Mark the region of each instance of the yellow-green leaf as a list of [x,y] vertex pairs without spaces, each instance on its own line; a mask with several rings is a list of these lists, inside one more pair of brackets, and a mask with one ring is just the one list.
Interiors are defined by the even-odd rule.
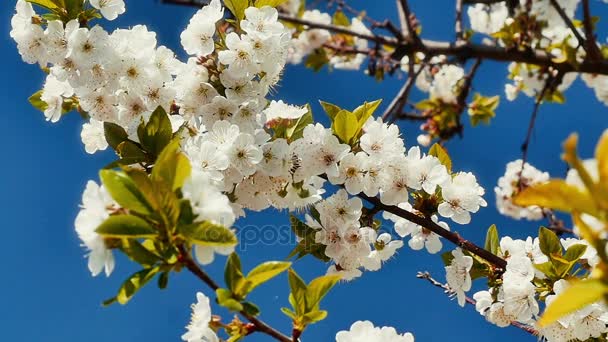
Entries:
[[359,122],[360,127],[362,127],[365,123],[373,114],[377,109],[381,103],[382,101],[381,99],[370,102],[366,102],[362,105],[356,108],[353,112],[357,118]]
[[248,287],[248,293],[256,287],[269,280],[275,277],[281,273],[285,271],[291,266],[291,262],[268,261],[270,262],[265,262],[259,265],[247,274],[246,279],[250,284]]
[[330,119],[330,122],[334,120],[336,116],[342,109],[336,105],[323,101],[319,101],[320,104]]
[[500,247],[499,246],[499,237],[496,225],[494,223],[488,230],[486,235],[485,246],[484,248],[494,254],[497,255]]
[[596,147],[595,153],[595,157],[598,162],[599,180],[599,184],[602,189],[604,196],[608,196],[608,129],[602,135]]
[[53,10],[58,8],[57,3],[56,5],[55,1],[49,0],[27,0],[27,2],[29,2],[50,10]]
[[114,238],[147,238],[156,236],[157,232],[148,222],[136,216],[130,215],[115,215],[107,218],[96,230],[97,233],[105,237]]
[[317,310],[320,302],[334,285],[341,279],[341,275],[326,275],[317,278],[311,281],[307,287],[306,294],[306,304],[307,312],[309,312]]
[[149,214],[153,211],[145,197],[139,190],[135,183],[123,172],[112,170],[100,170],[100,177],[105,187],[116,202],[124,208],[143,214]]
[[173,190],[181,188],[185,181],[190,176],[191,170],[191,166],[187,157],[178,151],[179,145],[179,139],[175,139],[166,146],[158,157],[152,172],[152,179],[156,181],[163,181]]
[[332,129],[335,135],[339,138],[341,142],[348,144],[351,140],[357,133],[359,124],[357,119],[355,115],[351,112],[344,110],[340,110],[337,114],[332,124]]
[[541,327],[547,326],[562,317],[586,306],[602,299],[608,290],[606,286],[600,279],[586,279],[586,280],[575,282],[563,292],[556,297],[546,309],[544,313],[538,322]]
[[451,174],[452,166],[452,162],[450,157],[446,150],[440,145],[440,144],[436,143],[430,148],[429,153],[429,155],[435,156],[446,168],[449,174],[450,172]]
[[237,238],[233,231],[221,225],[215,224],[208,221],[199,222],[188,225],[179,226],[179,232],[190,241],[196,244],[210,246],[232,246],[237,244]]
[[249,0],[223,0],[225,7],[229,9],[230,11],[239,21],[243,19],[245,15],[245,13],[244,15],[245,9],[249,7]]
[[255,3],[255,7],[260,8],[264,6],[277,7],[281,5],[287,1],[288,0],[256,0]]
[[575,186],[568,184],[563,180],[557,179],[553,179],[548,182],[535,185],[526,188],[514,197],[514,203],[520,206],[525,207],[534,205],[546,208],[567,212],[584,212],[595,216],[597,212],[597,208],[591,196],[587,193],[582,191]]

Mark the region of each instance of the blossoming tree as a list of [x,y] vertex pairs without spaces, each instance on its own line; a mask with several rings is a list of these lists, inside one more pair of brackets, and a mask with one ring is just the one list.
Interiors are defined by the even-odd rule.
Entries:
[[[598,43],[588,0],[455,0],[455,40],[447,43],[422,39],[422,25],[405,0],[395,1],[401,22],[379,21],[339,0],[317,8],[300,0],[164,1],[199,8],[179,37],[189,59],[180,62],[169,48],[157,44],[156,35],[143,25],[107,32],[98,22],[115,19],[126,10],[124,0],[17,0],[11,34],[25,63],[38,64],[47,75],[45,85],[29,99],[53,123],[75,110],[84,118],[81,137],[88,154],[111,148],[118,157],[86,185],[74,229],[87,250],[88,267],[93,276],[114,271],[116,253],[122,253],[142,268],[124,281],[115,296],[103,304],[125,303],[154,278],[161,289],[167,286],[171,273],[188,270],[210,289],[197,294],[190,323],[182,337],[184,341],[239,341],[257,333],[282,342],[306,340],[305,330],[328,315],[321,299],[341,281],[364,281],[365,272],[379,271],[404,245],[433,254],[443,251],[445,240],[455,248],[442,254],[447,284],[421,272],[419,276],[456,297],[459,305],[472,304],[489,323],[502,327],[513,326],[549,341],[606,341],[608,332],[608,309],[604,303],[608,290],[608,132],[599,138],[593,159],[579,159],[575,134],[565,141],[563,159],[571,169],[560,180],[526,162],[529,142],[541,103],[564,101],[564,93],[579,75],[600,101],[608,105],[608,47]],[[484,246],[478,246],[450,229],[450,224],[468,225],[473,214],[486,205],[485,192],[473,173],[458,171],[442,143],[463,133],[463,120],[468,116],[473,126],[492,121],[500,98],[470,92],[479,66],[485,59],[510,63],[505,95],[511,102],[521,93],[535,100],[522,158],[508,164],[494,191],[499,213],[517,219],[544,221],[537,235],[522,240],[500,235],[495,225],[489,228]],[[382,114],[377,113],[381,100],[355,104],[347,109],[321,101],[331,126],[314,121],[310,106],[298,106],[266,98],[282,77],[286,63],[302,63],[314,70],[324,68],[360,70],[365,63],[367,75],[380,79],[399,73],[408,74],[401,89]],[[249,271],[243,270],[235,247],[239,242],[235,220],[246,220],[246,213],[274,208],[288,213],[298,244],[287,259],[316,258],[325,275],[305,282],[290,261],[265,261]],[[259,307],[247,298],[252,292],[287,271],[290,308],[279,308],[293,323],[291,327],[273,327],[262,320]],[[358,321],[336,334],[335,341],[414,341],[413,335],[391,327],[375,327],[370,321]],[[396,120],[422,121],[416,146],[406,147]],[[224,281],[220,284],[204,270],[219,255],[227,256]],[[242,316],[231,321],[212,315],[211,301]],[[408,97],[415,86],[429,96],[412,105]],[[487,289],[467,296],[475,279],[487,285]],[[572,220],[561,220],[558,212],[567,213]],[[463,26],[465,12],[471,27]]]

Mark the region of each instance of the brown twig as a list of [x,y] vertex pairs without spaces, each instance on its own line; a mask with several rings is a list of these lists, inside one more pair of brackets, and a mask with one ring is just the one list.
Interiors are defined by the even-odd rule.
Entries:
[[582,0],[583,14],[583,26],[585,34],[586,40],[586,50],[590,58],[594,61],[602,61],[603,57],[601,52],[597,45],[593,26],[593,22],[589,4],[589,0]]
[[424,63],[418,67],[420,68],[414,72],[412,70],[414,65],[412,56],[410,58],[408,78],[399,92],[393,99],[385,111],[382,116],[383,121],[393,122],[398,116],[398,113],[400,113],[407,102],[407,100],[417,78],[426,66],[426,64]]
[[[418,272],[416,276],[419,279],[427,280],[431,284],[436,287],[443,289],[448,296],[452,296],[454,293],[452,289],[446,284],[441,283],[433,278],[432,277],[429,272],[425,271],[426,272]],[[535,336],[539,335],[538,331],[531,327],[525,324],[519,322],[513,321],[510,324],[513,326],[523,330],[524,331]],[[466,295],[465,299],[467,303],[474,306],[476,305],[476,301]]]
[[[506,260],[488,251],[472,242],[461,237],[458,233],[447,230],[428,218],[420,216],[399,207],[382,203],[378,197],[372,197],[368,196],[363,193],[358,193],[358,197],[365,200],[378,209],[388,212],[418,225],[442,237],[461,248],[484,259],[496,267],[496,271],[500,272],[506,269]],[[327,180],[325,175],[318,176]]]
[[413,24],[414,17],[412,13],[409,8],[407,0],[399,0],[398,4],[404,14],[408,34],[407,38],[415,45],[422,45],[421,40],[416,31],[416,29]]
[[[458,43],[427,40],[421,39],[420,44],[405,42],[399,42],[396,38],[379,35],[367,34],[353,31],[345,27],[318,23],[305,20],[281,13],[278,17],[284,21],[316,28],[326,29],[332,32],[344,34],[391,47],[396,49],[390,57],[398,61],[405,55],[410,55],[416,52],[423,52],[430,56],[443,55],[456,57],[460,59],[477,58],[530,64],[548,68],[550,67],[563,73],[574,72],[608,75],[608,61],[585,61],[576,65],[567,62],[563,63],[555,63],[551,54],[543,50],[518,50],[497,46],[492,46],[468,42]],[[192,0],[160,0],[166,3],[200,7],[201,5]]]
[[[183,265],[193,274],[213,290],[216,290],[221,287],[205,272],[198,265],[192,258],[184,246],[179,246],[180,255],[180,259]],[[276,330],[263,321],[251,315],[244,311],[240,311],[239,313],[255,326],[255,331],[261,332],[274,338],[275,340],[283,342],[292,342],[291,338]]]
[[589,51],[587,51],[587,44],[585,39],[580,33],[559,3],[555,0],[550,0],[552,6],[557,12],[564,22],[573,33],[579,43],[579,47],[582,46],[589,55]]
[[522,153],[522,164],[521,169],[519,175],[519,182],[518,182],[520,190],[522,189],[524,185],[522,181],[523,172],[528,158],[529,147],[540,106],[543,101],[546,94],[550,89],[553,85],[555,77],[549,76],[544,85],[541,91],[535,100],[534,106],[527,130],[526,137],[521,147]]

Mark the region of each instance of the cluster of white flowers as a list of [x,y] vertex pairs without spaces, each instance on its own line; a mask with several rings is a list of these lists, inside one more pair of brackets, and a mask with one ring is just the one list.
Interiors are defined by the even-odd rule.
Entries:
[[501,214],[517,219],[538,220],[543,219],[543,212],[542,208],[536,206],[522,207],[518,206],[513,203],[513,198],[520,190],[533,185],[545,182],[549,180],[549,173],[540,171],[526,162],[522,170],[522,160],[518,159],[507,164],[505,174],[498,179],[498,183],[494,190],[496,195],[496,204],[497,208]]
[[[181,131],[182,147],[193,167],[192,175],[183,186],[183,197],[189,200],[197,221],[207,220],[228,226],[245,213],[244,209],[259,211],[270,207],[293,210],[304,208],[322,200],[324,176],[334,185],[342,185],[345,189],[316,206],[330,208],[348,203],[346,193],[379,196],[383,204],[407,206],[409,191],[418,191],[427,196],[437,196],[440,190],[444,201],[437,204],[439,214],[461,224],[469,223],[470,215],[486,204],[482,197],[484,192],[471,173],[459,173],[451,176],[436,157],[422,154],[419,147],[406,148],[397,126],[370,118],[363,126],[356,153],[349,145],[341,143],[331,130],[317,123],[307,125],[298,139],[272,137],[273,129],[296,121],[309,112],[306,108],[265,100],[269,90],[277,83],[288,57],[291,34],[279,21],[277,10],[270,7],[248,8],[240,24],[243,34],[230,31],[220,36],[215,25],[225,16],[220,0],[214,0],[195,14],[181,35],[181,44],[191,56],[185,64],[176,59],[173,52],[163,46],[157,47],[156,35],[144,26],[116,30],[110,34],[99,26],[80,27],[79,22],[43,21],[27,1],[18,0],[12,34],[25,61],[49,67],[49,74],[40,98],[48,105],[45,112],[47,119],[55,122],[61,117],[64,99],[76,102],[91,118],[83,127],[81,136],[88,153],[107,148],[103,122],[110,122],[123,126],[131,140],[138,142],[137,128],[157,107],[180,112],[170,116],[173,132],[184,126],[188,128]],[[359,226],[362,204],[358,201],[358,209],[346,224],[337,225],[337,216],[324,214],[318,225],[326,235],[319,234],[318,239],[328,245],[327,255],[335,261],[334,271],[352,271],[362,267],[375,271],[402,246],[402,241],[392,241],[390,234],[378,234],[372,229]],[[429,82],[426,90],[445,101],[453,101],[450,94],[463,75],[461,68],[444,64]],[[419,226],[409,225],[393,217],[399,236],[411,235],[410,246],[416,250],[425,246],[432,254],[442,249],[438,237]],[[233,250],[197,246],[195,253],[200,263],[212,263],[215,253],[228,254]],[[93,3],[110,19],[125,11],[122,1]],[[326,34],[309,30],[299,35],[298,40],[315,41]],[[305,12],[307,20],[325,21],[329,20],[322,12]],[[107,252],[103,244],[90,244],[85,242],[94,255]],[[363,32],[366,28],[357,20],[353,20],[353,29]],[[350,59],[334,63],[346,66],[355,62]],[[219,38],[226,44],[215,45]],[[92,227],[89,234],[96,236]]]
[[[548,342],[566,342],[574,340],[586,341],[592,338],[598,338],[608,331],[608,309],[603,302],[598,302],[589,305],[570,314],[561,318],[558,321],[540,330],[542,335]],[[562,292],[568,287],[568,280],[560,279],[553,286],[554,295],[547,296],[546,300],[547,306]]]
[[[533,283],[534,279],[544,279],[545,275],[533,266],[537,264],[542,264],[549,261],[548,257],[541,251],[539,239],[529,237],[525,240],[513,239],[509,237],[503,237],[500,242],[501,257],[507,260],[507,267],[505,272],[502,276],[502,285],[488,290],[480,291],[474,294],[473,298],[476,302],[476,310],[490,322],[500,327],[505,327],[514,322],[534,325],[538,316],[540,308],[537,299],[539,291]],[[549,342],[566,342],[572,340],[577,326],[581,324],[585,327],[578,327],[589,333],[583,340],[595,335],[593,328],[585,325],[590,322],[580,322],[585,318],[593,313],[597,319],[604,312],[583,309],[581,315],[572,314],[572,319],[578,317],[579,323],[571,324],[561,324],[568,321],[560,319],[557,323],[540,331]],[[560,239],[562,247],[566,249],[576,244],[586,245],[586,251],[581,257],[581,261],[593,268],[600,261],[596,251],[586,241],[574,238]],[[553,287],[553,293],[557,294],[561,291],[564,280],[558,280]],[[554,295],[549,295],[546,300],[546,304],[550,303]],[[605,323],[603,326],[601,333],[606,331]],[[599,309],[599,305],[592,308]]]
[[597,99],[606,105],[608,105],[608,76],[604,75],[583,74],[581,77],[587,86],[593,89]]
[[[505,84],[505,92],[507,99],[511,101],[515,100],[520,92],[522,92],[529,97],[539,96],[544,88],[549,75],[540,71],[542,70],[536,66],[526,64],[514,63],[515,62],[509,64],[509,76],[514,82]],[[557,91],[562,92],[568,89],[577,78],[577,73],[569,73],[564,75],[561,82],[556,88]],[[551,70],[553,76],[557,76],[557,70]]]
[[[431,254],[435,254],[441,250],[443,245],[438,235],[419,225],[393,214],[384,211],[383,216],[386,219],[394,222],[394,231],[401,237],[411,236],[408,245],[414,250],[421,250],[424,248]],[[410,203],[405,202],[399,204],[398,207],[404,209],[417,215],[421,215],[421,213],[414,209]],[[447,223],[438,221],[438,217],[434,215],[430,218],[441,227],[449,231],[450,229]]]
[[215,332],[210,328],[209,324],[212,319],[212,315],[209,298],[199,291],[196,295],[197,299],[196,303],[192,304],[192,316],[190,324],[187,327],[187,332],[182,335],[182,340],[188,342],[216,342],[220,341]]
[[358,321],[352,324],[349,331],[341,331],[336,334],[336,342],[414,342],[414,336],[410,333],[399,334],[393,327],[375,327],[371,321]]
[[[311,54],[317,49],[321,48],[327,43],[332,42],[332,35],[328,30],[317,28],[310,28],[305,25],[304,30],[294,37],[290,48],[289,59],[290,63],[299,64],[307,56]],[[336,69],[358,70],[368,55],[361,53],[338,54],[329,57],[328,64],[332,67]],[[327,13],[315,9],[304,11],[301,16],[301,19],[313,23],[328,25],[332,24],[332,17]],[[371,35],[372,33],[365,25],[361,19],[356,17],[351,19],[350,25],[346,28],[354,32],[361,34]],[[363,51],[367,49],[369,44],[366,38],[353,37],[352,47],[357,50]]]
[[[577,61],[582,62],[585,56],[585,51],[580,46],[572,31],[554,7],[550,0],[541,0],[529,2],[521,0],[515,10],[515,17],[525,13],[540,22],[546,23],[540,32],[540,37],[533,40],[532,45],[542,49],[550,49],[550,53],[556,58],[566,58],[562,49],[556,47],[563,43],[570,49],[574,50]],[[538,96],[543,88],[548,75],[535,66],[515,63],[511,63],[509,66],[510,78],[514,81],[505,85],[506,98],[513,101],[521,91],[528,97]],[[504,26],[514,24],[514,19],[509,16],[509,12],[505,3],[495,4],[477,4],[470,6],[467,10],[472,30],[489,35],[500,31]],[[602,75],[582,74],[582,78],[588,87],[593,89],[599,101],[608,104],[608,77]],[[558,0],[557,2],[567,17],[573,20],[580,0]],[[577,77],[577,73],[567,73],[557,88],[557,90],[562,92],[569,88]],[[580,35],[584,36],[583,30],[578,28]],[[502,41],[498,39],[497,44],[504,45]],[[551,72],[556,73],[555,69]]]
[[317,231],[315,235],[315,242],[325,246],[324,254],[334,262],[328,272],[333,273],[339,272],[344,280],[350,280],[361,275],[360,267],[374,271],[380,269],[382,262],[387,260],[395,254],[397,249],[403,246],[403,241],[393,241],[390,234],[384,233],[379,236],[375,230],[369,227],[362,227],[360,222],[362,211],[362,201],[358,198],[349,198],[347,193],[343,188],[327,199],[316,204],[315,208],[319,214],[319,222],[309,215],[306,216],[306,224]]

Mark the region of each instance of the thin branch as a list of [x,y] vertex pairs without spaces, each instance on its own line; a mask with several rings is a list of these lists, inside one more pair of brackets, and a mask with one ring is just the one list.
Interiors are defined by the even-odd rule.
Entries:
[[602,53],[601,52],[597,45],[594,30],[592,17],[589,4],[589,0],[583,0],[583,24],[586,40],[586,50],[590,58],[595,61],[599,61],[603,59]]
[[[424,271],[426,272],[418,272],[416,276],[418,279],[427,280],[431,284],[436,287],[443,289],[445,293],[449,295],[447,296],[452,296],[454,293],[452,289],[446,284],[444,284],[434,279],[430,274],[431,273]],[[519,322],[513,321],[510,324],[513,326],[523,330],[524,331],[535,336],[539,336],[539,332],[530,326]],[[476,301],[466,295],[465,299],[467,303],[476,306]]]
[[403,12],[405,17],[406,25],[408,32],[408,39],[415,45],[421,45],[422,43],[420,37],[419,37],[413,24],[414,17],[409,8],[407,0],[399,0],[399,6]]
[[549,76],[544,85],[540,93],[535,100],[535,101],[531,117],[529,123],[526,135],[524,142],[521,146],[522,154],[522,164],[521,169],[519,173],[519,182],[518,182],[520,190],[523,189],[524,185],[522,181],[523,172],[527,161],[530,143],[534,129],[535,124],[538,114],[540,106],[547,92],[552,86],[553,81],[554,77]]
[[416,80],[424,68],[425,68],[426,64],[420,65],[418,70],[412,73],[413,65],[413,56],[410,60],[410,67],[407,80],[404,85],[385,111],[382,116],[383,121],[393,122],[398,116],[397,114],[400,113],[407,102],[410,93],[414,85]]
[[[221,287],[208,275],[208,274],[201,269],[197,263],[193,260],[188,252],[183,246],[179,246],[180,256],[181,261],[188,270],[196,276],[214,291]],[[263,321],[243,311],[238,312],[255,326],[255,331],[261,332],[268,335],[281,342],[292,342],[292,339],[276,330]]]
[[590,53],[587,50],[587,45],[584,37],[580,33],[559,3],[555,0],[550,0],[552,6],[557,12],[564,22],[570,29],[573,33],[578,41],[579,45],[583,47],[588,54]]
[[[482,258],[495,266],[498,272],[505,270],[507,261],[468,240],[461,237],[458,233],[447,230],[428,218],[420,216],[399,207],[382,203],[378,197],[371,197],[361,193],[355,195],[367,201],[378,209],[388,212],[418,225],[442,237],[463,249]],[[327,175],[318,176],[327,180]],[[343,185],[338,185],[343,188]]]
[[[302,25],[306,25],[312,28],[319,28],[363,39],[396,49],[391,56],[394,60],[399,61],[404,55],[411,55],[416,52],[423,52],[429,56],[443,55],[456,57],[461,59],[476,58],[531,64],[560,71],[564,73],[577,72],[608,75],[608,61],[585,61],[577,65],[566,63],[555,63],[551,54],[543,50],[526,50],[522,51],[498,46],[492,46],[468,42],[458,43],[427,40],[422,39],[420,44],[399,41],[392,37],[362,33],[351,30],[345,27],[318,23],[305,20],[284,14],[279,14],[279,18],[284,21]],[[160,0],[165,3],[200,7],[202,5],[190,0]]]
[[408,32],[408,20],[409,20],[403,10],[403,9],[400,4],[400,0],[395,0],[396,2],[396,6],[398,13],[398,17],[403,37],[404,36],[406,36]]

